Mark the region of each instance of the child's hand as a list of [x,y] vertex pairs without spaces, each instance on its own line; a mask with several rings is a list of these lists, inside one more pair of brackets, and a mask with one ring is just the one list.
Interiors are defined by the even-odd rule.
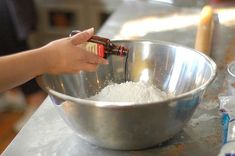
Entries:
[[101,64],[108,64],[107,60],[104,59],[97,56],[97,55],[93,54],[78,46],[80,44],[87,41],[93,34],[94,33],[94,29],[92,28],[87,30],[86,30],[75,35],[69,38],[65,38],[58,40],[52,42],[41,48],[43,52],[47,53],[45,58],[48,65],[46,69],[47,73],[54,74],[71,73],[78,72],[82,70],[87,71],[95,71],[98,65]]

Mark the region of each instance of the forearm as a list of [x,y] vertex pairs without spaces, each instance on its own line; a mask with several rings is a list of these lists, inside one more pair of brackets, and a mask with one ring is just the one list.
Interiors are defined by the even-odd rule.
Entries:
[[0,57],[0,92],[17,86],[24,83],[29,80],[39,75],[46,73],[53,74],[76,73],[80,72],[81,70],[86,71],[95,71],[99,64],[105,64],[109,63],[106,60],[95,55],[78,46],[80,44],[87,41],[93,34],[94,29],[89,29],[77,34],[70,38],[63,38],[52,42],[38,49],[31,50],[8,56]]
[[24,83],[29,80],[45,72],[46,72],[48,63],[46,53],[41,49],[34,49],[36,50],[31,50],[23,52],[22,52],[12,55],[0,57],[0,92],[6,90]]

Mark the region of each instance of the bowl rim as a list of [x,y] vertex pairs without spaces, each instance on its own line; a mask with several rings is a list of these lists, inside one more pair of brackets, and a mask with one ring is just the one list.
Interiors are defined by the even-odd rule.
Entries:
[[227,70],[228,74],[232,76],[233,77],[235,77],[235,73],[233,72],[231,68],[235,65],[235,61],[230,62],[227,66]]
[[37,76],[36,80],[39,85],[43,90],[52,95],[62,99],[66,101],[70,101],[75,102],[81,104],[98,107],[112,108],[133,107],[140,107],[150,105],[154,105],[162,103],[168,103],[172,101],[173,101],[194,95],[204,90],[208,85],[212,83],[215,78],[217,74],[217,66],[216,64],[210,57],[203,53],[195,49],[185,46],[180,45],[175,43],[163,41],[155,40],[143,40],[137,39],[139,40],[111,40],[114,42],[124,42],[128,43],[129,42],[133,42],[137,43],[139,42],[144,43],[142,42],[147,42],[155,44],[159,44],[169,46],[176,47],[180,47],[194,52],[197,53],[203,57],[210,63],[211,67],[211,75],[210,77],[205,83],[198,87],[194,89],[179,95],[168,98],[169,99],[153,102],[142,103],[130,102],[116,102],[100,101],[96,101],[85,99],[78,98],[58,92],[45,85],[43,82],[43,75]]

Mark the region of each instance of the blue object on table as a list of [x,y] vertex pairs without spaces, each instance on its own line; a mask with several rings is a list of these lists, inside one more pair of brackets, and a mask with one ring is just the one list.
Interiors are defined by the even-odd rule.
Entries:
[[228,134],[228,128],[230,120],[230,118],[228,114],[229,113],[223,112],[222,116],[222,120],[223,132],[223,144],[224,144],[228,142],[227,138]]

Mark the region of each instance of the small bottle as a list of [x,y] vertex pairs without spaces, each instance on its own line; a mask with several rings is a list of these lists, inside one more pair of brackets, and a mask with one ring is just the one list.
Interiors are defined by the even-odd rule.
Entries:
[[[103,58],[106,58],[111,55],[124,56],[126,56],[128,52],[128,49],[122,46],[119,46],[112,43],[109,39],[102,37],[93,35],[88,41],[88,42],[83,43],[82,46],[84,46],[86,50],[87,50]],[[80,32],[81,31],[75,30],[71,32],[70,37]]]

